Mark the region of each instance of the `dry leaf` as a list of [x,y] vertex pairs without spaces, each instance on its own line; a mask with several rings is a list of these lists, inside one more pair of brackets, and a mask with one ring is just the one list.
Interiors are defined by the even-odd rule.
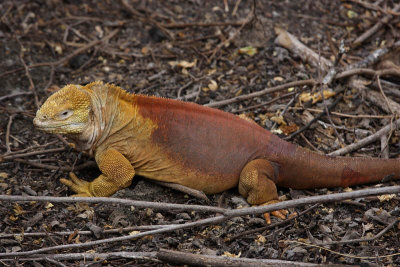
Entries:
[[98,34],[96,35],[100,38],[102,38],[104,36],[104,32],[101,27],[102,26],[97,25],[96,24],[95,29]]
[[265,243],[267,241],[265,237],[265,236],[259,234],[255,240],[257,243]]
[[272,79],[275,81],[282,82],[284,80],[283,77],[277,76]]
[[18,220],[18,217],[13,216],[15,215],[10,215],[9,218],[11,221],[15,221]]
[[374,224],[370,223],[366,223],[368,224],[363,225],[364,230],[367,231],[374,229]]
[[209,84],[208,83],[208,88],[212,91],[216,91],[218,89],[218,85],[216,81],[215,80],[211,80]]
[[189,62],[184,60],[180,61],[169,61],[168,64],[173,67],[175,67],[190,68],[195,67],[197,63],[197,59],[196,58],[193,62]]
[[141,49],[141,53],[144,55],[147,55],[148,54],[150,49],[148,47],[144,47]]
[[237,254],[233,254],[227,251],[225,251],[222,256],[234,258],[239,258],[241,256],[241,252],[240,252]]
[[8,178],[8,174],[4,172],[0,172],[0,178],[4,178],[2,179]]
[[354,18],[358,17],[358,14],[352,10],[348,10],[347,13],[347,17],[351,19]]
[[395,195],[397,194],[386,194],[384,195],[379,195],[378,198],[380,201],[380,202],[389,201],[397,196]]
[[33,242],[33,244],[38,245],[40,245],[42,243],[43,239],[41,238],[37,239],[36,238]]
[[250,56],[251,56],[255,55],[258,51],[256,50],[258,49],[251,46],[246,46],[248,47],[239,48],[239,51],[238,49],[239,54],[246,54]]
[[13,205],[15,206],[14,207],[13,210],[16,216],[18,216],[26,213],[26,211],[24,211],[22,207],[17,203]]
[[54,51],[55,49],[56,53],[61,54],[59,55],[63,54],[63,50],[61,44],[55,44],[54,47]]
[[[312,100],[312,104],[314,104],[322,100],[322,97],[320,91],[317,92],[313,94],[312,94],[308,92],[302,92],[304,93],[300,94],[299,99],[301,102],[308,102],[311,100]],[[327,90],[323,90],[323,93],[324,99],[327,99],[335,95],[336,94],[333,90],[329,89],[325,89]]]
[[279,129],[272,129],[271,132],[275,134],[279,135],[283,133],[281,129],[277,128]]
[[281,125],[279,128],[282,130],[283,134],[288,135],[298,130],[299,128],[299,126],[292,122],[290,122],[289,125]]
[[129,235],[132,236],[140,233],[140,231],[133,231],[129,232]]
[[274,116],[270,118],[270,120],[275,122],[279,124],[280,125],[287,125],[285,121],[284,120],[283,116]]
[[22,242],[24,238],[24,237],[23,233],[19,233],[21,234],[14,234],[14,239],[19,242]]
[[238,96],[242,94],[243,90],[241,87],[235,94],[235,96]]

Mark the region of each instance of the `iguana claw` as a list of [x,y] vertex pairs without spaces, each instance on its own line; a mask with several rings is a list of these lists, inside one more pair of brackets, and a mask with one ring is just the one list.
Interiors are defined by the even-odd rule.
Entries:
[[[264,213],[264,217],[266,221],[267,224],[271,224],[271,220],[270,215],[272,215],[283,220],[286,219],[286,215],[289,213],[288,210],[284,209],[280,210],[278,210],[270,212]],[[264,205],[268,205],[277,203],[281,202],[278,200],[272,200],[262,204]]]
[[78,178],[73,172],[69,173],[70,180],[68,179],[62,178],[61,177],[60,182],[67,186],[76,193],[72,196],[79,197],[93,197],[93,196],[90,191],[90,182],[88,182]]

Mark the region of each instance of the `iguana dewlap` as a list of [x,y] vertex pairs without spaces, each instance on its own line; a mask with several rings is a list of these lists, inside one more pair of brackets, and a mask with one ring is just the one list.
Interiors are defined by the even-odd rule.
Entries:
[[379,181],[389,175],[399,179],[400,173],[399,160],[371,158],[334,158],[312,152],[282,140],[256,124],[225,112],[191,103],[162,98],[130,94],[115,85],[94,82],[85,86],[75,85],[68,85],[49,97],[37,113],[34,122],[36,127],[46,132],[66,134],[74,141],[78,150],[84,151],[94,156],[102,174],[92,182],[87,182],[71,176],[72,180],[61,180],[80,196],[110,196],[117,191],[130,185],[135,173],[156,180],[181,184],[208,193],[217,193],[238,186],[239,192],[252,204],[262,204],[278,198],[276,185],[300,189],[327,187],[346,186]]

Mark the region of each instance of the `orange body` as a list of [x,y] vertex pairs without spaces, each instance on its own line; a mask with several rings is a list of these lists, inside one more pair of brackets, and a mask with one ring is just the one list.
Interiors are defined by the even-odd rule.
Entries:
[[400,174],[399,160],[391,159],[339,157],[331,157],[315,153],[285,141],[254,123],[249,122],[234,115],[218,110],[194,104],[174,100],[142,96],[137,96],[137,104],[141,115],[152,120],[159,127],[152,133],[152,142],[158,144],[166,149],[171,158],[184,163],[184,166],[206,175],[207,183],[216,188],[209,193],[221,192],[238,184],[240,174],[245,165],[255,159],[266,159],[274,164],[276,176],[272,178],[277,185],[298,189],[345,186],[381,181],[385,177],[389,175],[399,178]]

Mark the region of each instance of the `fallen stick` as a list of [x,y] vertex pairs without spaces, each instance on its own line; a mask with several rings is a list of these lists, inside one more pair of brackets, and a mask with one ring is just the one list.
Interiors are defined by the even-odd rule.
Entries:
[[317,68],[321,70],[326,74],[332,66],[332,62],[323,57],[319,55],[299,41],[297,38],[282,28],[276,27],[274,32],[278,35],[275,40],[275,43],[289,50],[293,53],[301,58],[303,62],[306,62]]
[[382,135],[386,134],[395,128],[399,127],[400,125],[400,118],[392,123],[384,127],[375,133],[357,142],[340,149],[332,152],[327,155],[332,156],[337,156],[344,155],[360,148],[366,145],[376,141],[379,140]]
[[221,101],[213,102],[204,105],[204,106],[213,107],[218,107],[236,102],[244,100],[249,99],[263,95],[290,88],[292,87],[310,85],[308,86],[313,86],[316,84],[315,80],[311,79],[309,80],[303,80],[291,82],[273,87],[269,88],[266,88],[260,91],[255,92],[248,94],[239,96]]
[[[260,214],[277,210],[292,208],[297,206],[309,204],[324,203],[374,195],[389,194],[395,194],[400,192],[400,186],[389,186],[391,187],[373,188],[341,193],[310,197],[287,201],[269,205],[232,210],[213,207],[219,211],[224,210],[221,215],[179,225],[173,225],[169,227],[164,227],[160,229],[152,230],[132,235],[116,237],[85,242],[85,243],[59,245],[27,251],[0,253],[0,257],[14,257],[25,256],[43,253],[56,250],[93,247],[101,244],[115,242],[120,242],[128,240],[133,240],[147,236],[170,232],[177,230],[208,225],[221,223],[231,218],[253,214]],[[16,196],[0,195],[0,200],[7,201],[18,201],[19,198],[23,201],[49,201],[49,197]],[[57,202],[108,202],[107,199],[118,200],[112,198],[82,197],[60,198],[63,200]],[[152,203],[152,205],[165,205],[186,206],[184,205],[167,203]],[[192,207],[197,205],[185,205],[188,207]],[[53,202],[58,197],[53,197]],[[118,201],[130,201],[121,199]],[[135,201],[143,203],[143,201]]]
[[238,267],[247,266],[251,267],[264,266],[274,267],[283,266],[281,267],[290,266],[303,267],[324,266],[333,267],[346,266],[350,265],[323,264],[323,265],[318,264],[298,262],[282,260],[272,259],[264,259],[238,258],[218,256],[207,255],[188,253],[176,251],[161,249],[157,254],[157,258],[162,261],[170,263],[187,265],[192,266],[201,266]]
[[[365,32],[354,41],[352,45],[353,47],[357,47],[358,46],[370,37],[380,29],[392,19],[394,17],[391,15],[387,15],[384,17],[372,27],[368,30]],[[392,10],[392,11],[396,12],[400,10],[400,4],[396,4]]]

